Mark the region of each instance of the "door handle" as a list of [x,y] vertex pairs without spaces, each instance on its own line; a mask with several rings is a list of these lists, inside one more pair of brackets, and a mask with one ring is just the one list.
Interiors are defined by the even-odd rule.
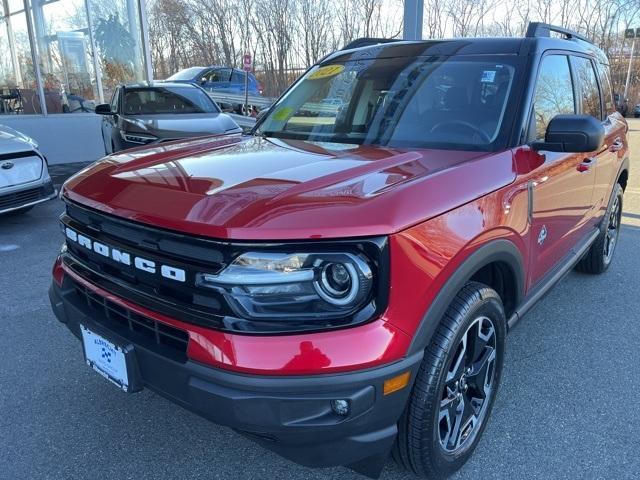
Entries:
[[624,144],[621,138],[620,137],[616,137],[616,138],[609,148],[610,153],[611,152],[617,152],[623,148]]
[[578,164],[577,169],[581,173],[589,171],[591,167],[595,166],[596,162],[597,164],[597,160],[594,156],[589,158],[585,158],[582,163]]

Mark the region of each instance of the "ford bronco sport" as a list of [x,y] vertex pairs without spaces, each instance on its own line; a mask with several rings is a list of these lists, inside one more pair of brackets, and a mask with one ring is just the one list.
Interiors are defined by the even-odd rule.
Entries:
[[612,261],[619,233],[623,193],[628,177],[626,121],[615,111],[605,55],[574,32],[543,24],[531,24],[525,38],[462,39],[407,42],[360,41],[330,55],[309,70],[259,120],[251,136],[232,135],[162,144],[109,156],[75,175],[63,187],[64,212],[60,219],[65,242],[54,266],[50,297],[55,314],[81,341],[86,363],[128,393],[146,387],[215,422],[230,427],[291,460],[310,466],[345,465],[375,478],[391,451],[398,462],[420,475],[442,477],[459,468],[473,452],[488,421],[501,379],[507,331],[573,266],[587,273],[603,273]]

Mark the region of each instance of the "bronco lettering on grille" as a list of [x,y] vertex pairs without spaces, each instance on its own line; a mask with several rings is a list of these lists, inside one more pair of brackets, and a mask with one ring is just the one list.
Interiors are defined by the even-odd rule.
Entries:
[[180,282],[186,282],[186,272],[182,269],[167,265],[160,265],[159,270],[155,261],[135,256],[133,258],[131,254],[94,240],[73,230],[66,226],[65,231],[67,239],[87,249],[121,264],[129,266],[133,265],[137,269],[149,273],[154,274],[159,271],[164,278]]

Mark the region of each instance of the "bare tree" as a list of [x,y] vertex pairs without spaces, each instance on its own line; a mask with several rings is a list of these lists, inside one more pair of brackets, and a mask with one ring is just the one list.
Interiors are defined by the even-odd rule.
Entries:
[[[182,68],[197,65],[223,64],[229,66],[239,66],[243,52],[250,52],[254,59],[254,70],[268,95],[277,95],[303,71],[323,56],[361,36],[397,38],[401,35],[403,0],[150,0],[149,7],[150,46],[156,78],[164,78]],[[425,0],[424,25],[424,38],[439,38],[455,36],[522,36],[531,20],[558,24],[577,30],[591,39],[604,50],[610,59],[614,87],[619,90],[625,79],[631,45],[621,34],[625,27],[637,27],[640,19],[640,2],[636,0]],[[107,13],[114,10],[107,0],[91,0]],[[634,75],[630,90],[635,96],[640,86]]]

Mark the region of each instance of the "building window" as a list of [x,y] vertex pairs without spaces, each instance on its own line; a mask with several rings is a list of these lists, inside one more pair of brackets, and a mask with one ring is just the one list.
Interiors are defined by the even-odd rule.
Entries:
[[[43,113],[39,99],[43,97],[47,114],[93,112],[95,105],[110,98],[119,83],[145,80],[145,70],[138,0],[0,0],[0,51],[10,53],[0,58],[0,114],[24,114]],[[25,16],[25,4],[30,5],[30,17]],[[33,36],[29,35],[27,20],[31,21]],[[34,69],[33,60],[35,53],[39,68]]]
[[41,113],[37,84],[34,71],[25,12],[17,7],[23,2],[0,0],[3,4],[3,13],[10,12],[5,14],[0,21],[0,52],[4,52],[0,57],[0,114],[11,113],[15,114],[34,113]]

